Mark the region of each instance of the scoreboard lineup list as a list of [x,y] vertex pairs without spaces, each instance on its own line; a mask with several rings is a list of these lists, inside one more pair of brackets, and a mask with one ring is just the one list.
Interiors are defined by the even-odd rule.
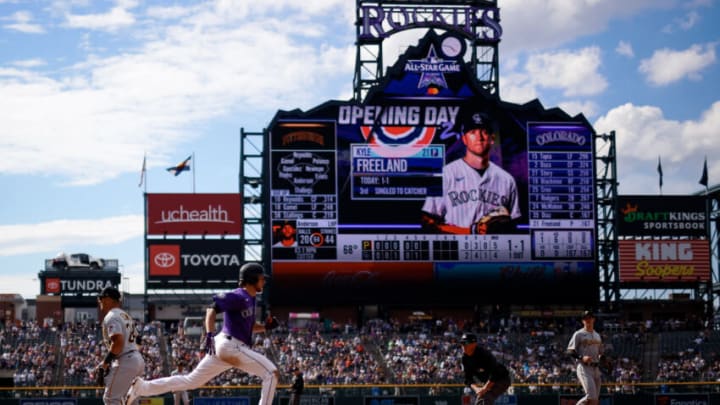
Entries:
[[[403,233],[402,229],[390,230],[386,233],[342,233],[343,224],[339,223],[337,185],[346,180],[334,178],[337,153],[334,149],[318,149],[295,151],[271,149],[271,165],[278,178],[272,185],[270,207],[273,224],[282,221],[293,221],[297,231],[297,247],[272,247],[272,258],[277,260],[400,261],[505,262],[526,262],[534,260],[592,260],[594,256],[594,229],[595,215],[592,137],[586,127],[572,124],[529,123],[528,128],[528,197],[526,234],[477,235],[430,234],[420,233],[420,224],[408,224],[405,228],[418,227],[412,232]],[[350,197],[354,200],[381,200],[414,201],[442,194],[442,169],[444,165],[444,146],[434,144],[385,155],[376,145],[352,144],[350,148]],[[566,139],[572,141],[583,138],[588,142],[568,142],[568,146],[559,147],[546,140]]]

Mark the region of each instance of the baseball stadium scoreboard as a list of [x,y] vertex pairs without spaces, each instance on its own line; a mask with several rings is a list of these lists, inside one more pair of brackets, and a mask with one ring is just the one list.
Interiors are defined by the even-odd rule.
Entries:
[[[456,54],[444,54],[443,45],[452,34],[437,35],[431,30],[418,46],[408,49],[381,84],[362,102],[328,102],[309,111],[278,111],[269,128],[269,210],[274,300],[300,302],[326,301],[347,302],[383,301],[422,302],[429,293],[446,302],[481,301],[497,302],[530,300],[525,293],[533,289],[533,301],[592,302],[597,298],[594,131],[582,116],[571,117],[558,109],[546,110],[537,102],[519,105],[504,102],[483,93]],[[490,183],[469,184],[469,175],[446,174],[446,167],[465,156],[467,148],[462,125],[470,114],[480,112],[495,133],[488,159],[514,179],[511,186],[496,186]],[[448,200],[447,210],[468,210],[455,215],[473,217],[468,207],[476,203],[508,207],[502,216],[510,223],[493,231],[491,214],[467,224],[455,225],[445,212],[432,213],[439,226],[429,226],[421,220],[434,198]],[[489,226],[479,231],[484,220]],[[468,184],[465,189],[455,187],[459,184]]]

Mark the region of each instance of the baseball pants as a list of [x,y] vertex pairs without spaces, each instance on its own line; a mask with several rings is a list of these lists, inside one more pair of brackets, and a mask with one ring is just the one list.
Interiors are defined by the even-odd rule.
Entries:
[[583,388],[586,395],[577,402],[578,405],[588,404],[593,402],[598,403],[600,394],[601,382],[601,373],[598,367],[584,364],[577,364],[577,374],[579,381]]
[[134,350],[121,355],[112,363],[108,373],[105,377],[105,388],[103,396],[103,401],[105,405],[120,405],[129,388],[131,383],[136,376],[143,374],[145,365],[142,355],[138,351]]
[[216,355],[205,355],[198,365],[188,374],[168,377],[147,381],[143,380],[136,383],[138,396],[142,397],[159,395],[168,392],[192,390],[202,386],[214,377],[231,368],[237,368],[262,379],[262,387],[259,405],[272,405],[278,381],[276,374],[277,368],[271,361],[261,354],[254,351],[244,343],[237,339],[221,333],[214,337]]

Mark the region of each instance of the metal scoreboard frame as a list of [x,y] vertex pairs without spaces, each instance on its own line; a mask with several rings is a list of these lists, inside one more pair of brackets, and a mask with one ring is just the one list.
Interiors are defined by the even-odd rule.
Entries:
[[[483,89],[452,44],[463,40],[450,33],[438,34],[431,29],[417,45],[407,50],[363,102],[330,101],[308,111],[279,111],[268,128],[268,240],[272,271],[272,302],[297,304],[330,303],[344,304],[387,303],[419,304],[524,303],[594,304],[598,301],[597,238],[597,212],[595,182],[595,131],[582,115],[571,117],[559,109],[546,110],[537,100],[523,105],[503,102]],[[450,194],[449,183],[464,181],[464,176],[449,177],[445,169],[465,156],[462,124],[475,113],[489,118],[497,134],[489,156],[495,170],[504,172],[513,179],[503,190],[484,183]],[[507,206],[511,224],[498,232],[478,234],[466,225],[429,230],[420,219],[431,200],[444,198],[463,204],[473,200],[501,206],[500,201],[517,200],[517,209]],[[452,222],[448,213],[440,221]]]

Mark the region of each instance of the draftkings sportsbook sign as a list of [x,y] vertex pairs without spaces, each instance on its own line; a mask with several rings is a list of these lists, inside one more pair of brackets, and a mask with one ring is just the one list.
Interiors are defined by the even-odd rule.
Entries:
[[618,196],[618,236],[650,236],[654,237],[671,236],[704,237],[708,236],[708,220],[706,212],[706,198],[702,196]]

